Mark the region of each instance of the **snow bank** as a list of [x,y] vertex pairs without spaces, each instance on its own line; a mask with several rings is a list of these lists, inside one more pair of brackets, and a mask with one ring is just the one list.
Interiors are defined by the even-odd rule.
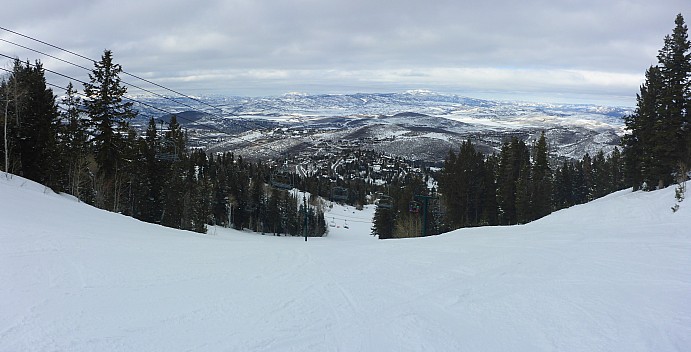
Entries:
[[360,212],[336,205],[325,217],[334,223],[327,237],[309,239],[266,236],[217,228],[204,235],[164,228],[92,208],[71,198],[51,193],[42,186],[14,176],[10,179],[0,176],[0,351],[178,351],[182,350],[235,351],[686,351],[691,349],[691,217],[688,203],[672,215],[673,189],[647,193],[622,191],[585,205],[566,209],[528,225],[468,229],[422,239],[377,241],[368,234],[373,208]]

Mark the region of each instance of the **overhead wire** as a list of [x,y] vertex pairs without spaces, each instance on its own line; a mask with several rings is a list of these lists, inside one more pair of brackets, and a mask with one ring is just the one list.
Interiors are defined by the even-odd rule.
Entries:
[[325,217],[327,218],[331,218],[348,221],[357,222],[363,222],[364,220],[363,218],[359,217],[354,217],[345,215],[341,215],[337,214],[335,215],[332,213],[325,213]]
[[[83,55],[67,49],[61,47],[21,33],[0,26],[0,30],[3,30],[8,32],[25,38],[48,46],[53,48],[73,55],[78,57],[92,62],[93,63],[97,63],[97,61],[93,59]],[[163,89],[199,103],[222,111],[219,107],[209,104],[198,99],[177,91],[164,86],[139,76],[128,72],[123,70],[122,73],[150,84]]]
[[[37,53],[82,69],[91,72],[91,69],[61,58],[14,42],[0,38],[0,41]],[[196,111],[201,111],[190,105],[147,89],[123,80],[121,82],[126,85],[140,90],[158,97],[175,103]],[[231,120],[230,123],[250,130],[252,129],[247,126]],[[209,104],[203,103],[218,110],[225,113],[222,109]],[[219,116],[215,114],[210,114],[210,115],[223,118],[223,116]],[[230,113],[231,116],[239,116],[233,113]],[[252,122],[255,126],[259,126],[257,124]],[[164,87],[160,85],[156,84],[156,86]],[[201,102],[203,101],[191,98]],[[146,83],[146,80],[139,78],[145,81]],[[156,83],[151,82],[150,83],[154,84]]]
[[[150,104],[125,96],[122,97],[132,102],[135,102],[142,105],[165,113],[170,115],[170,112],[162,109]],[[86,82],[76,78],[42,67],[43,70],[50,73],[84,84],[86,84]],[[68,88],[62,87],[58,85],[46,82],[46,84],[51,86],[65,90]],[[14,58],[5,54],[1,53],[0,52],[0,56],[11,59],[15,59]],[[28,65],[36,67],[35,64],[28,63]],[[12,73],[12,71],[3,68],[3,70]],[[87,97],[82,94],[78,94],[84,97]]]
[[[193,120],[177,115],[179,119],[195,123],[210,130],[227,135],[232,138],[271,150],[279,154],[283,153],[266,144],[264,144],[235,135],[211,125],[197,122]],[[161,85],[141,77],[128,73],[123,70],[121,72],[130,76],[164,89],[222,112],[225,113],[223,109],[205,102],[201,100],[184,94]],[[223,116],[200,110],[190,105],[125,81],[121,81],[125,84],[161,98],[168,100],[185,107],[217,117],[223,118]],[[0,41],[40,54],[88,71],[92,71],[83,66],[47,53],[4,39],[0,39]],[[95,63],[96,61],[85,56],[77,53],[46,42],[3,27],[0,27],[3,30],[32,40],[51,47],[90,61]],[[169,114],[175,114],[140,100],[125,96],[123,98],[135,103]],[[87,83],[79,79],[43,67],[44,70],[59,76],[85,84]],[[254,129],[238,121],[223,119],[233,124],[249,130]],[[0,53],[1,56],[11,59],[16,58]],[[262,127],[255,123],[247,120],[257,127]],[[231,112],[230,116],[238,116]]]
[[[123,95],[123,99],[146,106],[169,115],[173,115],[175,114],[145,102],[143,102]],[[226,134],[234,138],[248,143],[266,147],[266,146],[251,140],[248,140],[238,136],[234,136],[213,126],[207,125],[203,126],[221,133]],[[87,83],[78,79],[46,68],[42,68],[44,71],[49,72],[70,80],[73,80],[83,84]],[[46,80],[46,85],[63,90],[67,90],[67,88],[56,84],[51,83]],[[193,120],[178,116],[181,120],[185,120],[190,122],[194,122]],[[15,59],[10,56],[0,53],[0,57],[1,56],[6,58]],[[4,71],[9,73],[13,73],[13,71],[0,67],[0,69]],[[84,98],[88,98],[87,96],[81,93],[76,93]],[[29,65],[35,67],[35,64],[27,63]],[[66,111],[64,108],[61,110]],[[59,109],[61,107],[58,105]]]
[[[235,135],[232,135],[214,126],[201,123],[196,123],[199,125],[211,130],[230,136],[232,138],[251,144],[273,150],[280,154],[280,152],[264,144]],[[165,110],[153,105],[127,96],[123,96],[123,99],[142,105],[169,115],[176,115],[179,119],[194,123],[196,121],[174,114],[176,113]],[[84,84],[88,84],[87,83],[79,79],[43,67],[42,69],[47,72]],[[67,88],[45,81],[48,85],[65,90]],[[0,56],[11,59],[15,59],[7,54],[0,53]],[[4,71],[12,73],[12,71],[2,68]],[[27,63],[31,66],[35,66],[35,64]],[[81,94],[79,95],[86,97],[85,95]]]
[[[46,81],[45,84],[54,88],[62,89],[63,90],[67,90],[67,88],[55,84],[49,83],[51,82]],[[2,67],[0,67],[0,71],[1,70],[11,74],[14,72],[10,70]],[[67,112],[67,109],[63,107],[58,104],[58,109]],[[78,92],[74,92],[78,95],[82,97],[87,97],[83,94]]]
[[[210,107],[219,111],[222,113],[227,113],[220,107],[213,105],[191,96],[172,89],[147,79],[123,70],[122,73],[129,76],[143,81],[165,90],[176,94],[187,99],[189,99],[203,105]],[[48,46],[53,48],[73,55],[91,62],[95,64],[98,61],[83,55],[56,45],[48,43],[39,39],[20,33],[0,26],[0,29],[25,38]],[[36,50],[30,49],[18,44],[5,40],[4,41],[47,56],[54,58],[58,60],[90,71],[91,70],[82,66],[41,52]],[[135,87],[156,95],[164,97],[152,92],[135,86]],[[230,116],[239,116],[234,112],[229,113]],[[262,127],[252,122],[251,123],[258,127]],[[181,103],[179,101],[171,100],[177,103]],[[185,105],[195,110],[195,108]],[[239,110],[236,106],[235,111]]]

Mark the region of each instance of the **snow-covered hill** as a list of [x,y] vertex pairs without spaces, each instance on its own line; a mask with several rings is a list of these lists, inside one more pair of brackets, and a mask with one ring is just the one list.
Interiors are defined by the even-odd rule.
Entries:
[[[488,152],[497,151],[503,142],[511,136],[518,136],[524,139],[536,139],[542,131],[546,132],[555,157],[581,158],[585,153],[595,154],[598,150],[611,151],[623,133],[623,116],[631,112],[628,108],[565,104],[547,104],[483,100],[425,91],[413,91],[400,93],[368,93],[337,95],[333,94],[312,95],[294,93],[276,97],[253,98],[245,97],[207,97],[196,100],[180,100],[152,99],[142,106],[139,124],[143,128],[150,117],[160,118],[161,110],[181,113],[180,120],[191,132],[192,142],[216,151],[232,150],[247,157],[267,157],[267,151],[285,152],[296,145],[310,145],[345,140],[356,142],[361,148],[372,149],[413,160],[440,161],[446,156],[450,147],[458,146],[465,139],[472,138],[481,149]],[[286,143],[286,134],[273,134],[276,129],[291,130],[293,143]],[[205,111],[208,115],[186,112],[193,108]],[[252,141],[262,145],[254,149]],[[395,135],[395,144],[388,139]]]
[[622,191],[590,203],[564,210],[528,225],[466,229],[439,236],[417,239],[379,241],[368,235],[372,208],[361,212],[337,206],[326,215],[332,232],[326,237],[309,239],[267,236],[216,228],[203,235],[169,229],[93,208],[19,177],[0,175],[0,351],[532,351],[689,351],[691,346],[691,209],[686,203],[673,215],[673,189],[647,193]]

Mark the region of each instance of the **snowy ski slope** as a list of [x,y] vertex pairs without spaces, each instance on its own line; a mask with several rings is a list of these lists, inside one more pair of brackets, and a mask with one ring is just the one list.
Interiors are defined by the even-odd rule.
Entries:
[[673,215],[673,188],[649,193],[622,191],[587,204],[560,211],[528,225],[466,229],[430,238],[380,241],[368,235],[373,208],[361,212],[337,206],[327,215],[327,223],[334,222],[327,237],[310,239],[266,236],[220,228],[201,235],[148,224],[88,206],[19,177],[0,174],[0,351],[687,351],[691,349],[691,204],[688,200]]

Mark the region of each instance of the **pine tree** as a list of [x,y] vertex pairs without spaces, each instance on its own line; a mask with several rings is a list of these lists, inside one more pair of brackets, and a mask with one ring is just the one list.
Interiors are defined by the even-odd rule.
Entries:
[[248,227],[249,199],[249,195],[248,193],[250,184],[250,180],[245,169],[244,171],[239,161],[238,170],[232,175],[231,182],[231,194],[233,195],[234,201],[232,205],[232,215],[233,227],[236,229],[242,229]]
[[162,210],[160,223],[165,226],[177,228],[183,228],[182,220],[185,203],[185,174],[188,169],[189,158],[185,152],[186,142],[181,127],[177,122],[175,116],[173,116],[169,125],[169,129],[165,134],[166,139],[174,142],[178,151],[178,158],[167,163],[162,164],[163,182],[161,194],[162,200]]
[[588,198],[589,190],[587,180],[586,172],[583,159],[574,163],[573,176],[573,200],[572,204],[581,204],[585,203],[589,200]]
[[229,214],[228,210],[229,200],[228,193],[229,193],[227,173],[225,163],[226,155],[222,155],[216,158],[210,158],[211,165],[215,170],[211,173],[216,176],[213,179],[213,190],[212,213],[214,224],[217,225],[226,227],[230,226],[228,218]]
[[286,192],[286,197],[281,207],[282,213],[282,226],[284,229],[285,233],[291,236],[298,236],[302,235],[300,232],[300,225],[302,222],[299,211],[297,195],[292,195]]
[[148,222],[156,223],[160,222],[163,212],[163,188],[167,169],[162,161],[157,159],[156,154],[160,147],[160,139],[155,120],[151,118],[148,125],[143,142],[140,147],[143,160],[142,181],[144,185],[143,190],[144,196],[142,204],[141,219]]
[[81,100],[71,81],[67,87],[62,103],[65,109],[62,116],[64,126],[62,143],[64,143],[68,179],[66,188],[67,192],[84,201],[91,204],[93,201],[93,176],[89,167],[91,156],[88,145],[88,121],[82,112]]
[[574,197],[574,170],[573,163],[570,161],[564,160],[562,166],[555,171],[553,190],[554,188],[554,198],[553,203],[555,209],[561,209],[569,207],[575,204]]
[[515,205],[515,223],[522,224],[529,222],[534,218],[534,214],[531,202],[531,187],[532,183],[531,170],[529,164],[524,164],[522,169],[516,182]]
[[593,199],[599,198],[605,196],[613,191],[611,169],[608,165],[607,160],[602,150],[599,150],[592,162],[593,182]]
[[3,80],[2,87],[4,103],[3,120],[3,150],[4,171],[12,173],[19,174],[21,166],[19,159],[18,144],[20,136],[19,127],[21,126],[22,116],[23,101],[26,100],[28,94],[25,82],[28,69],[24,66],[22,62],[17,59],[14,62],[13,69],[7,80]]
[[98,167],[97,182],[100,192],[97,205],[108,209],[117,210],[123,177],[122,173],[125,168],[127,149],[132,147],[127,145],[130,131],[129,120],[136,116],[136,112],[132,109],[132,103],[123,101],[127,88],[122,85],[119,75],[122,71],[121,65],[113,63],[113,56],[111,51],[105,50],[100,62],[95,63],[95,67],[89,75],[90,82],[84,84],[84,92],[86,96],[84,104],[94,127],[94,135],[93,139],[95,160]]
[[531,201],[533,220],[550,214],[552,210],[552,197],[553,193],[552,184],[552,173],[548,161],[548,149],[544,130],[535,147],[535,155],[532,170],[532,190]]
[[15,113],[14,136],[7,138],[14,138],[14,144],[16,152],[15,157],[19,162],[19,174],[27,178],[44,184],[58,191],[64,191],[67,181],[67,171],[61,158],[65,154],[60,151],[59,137],[60,121],[53,90],[47,87],[42,64],[37,60],[33,65],[28,62],[22,64],[19,60],[15,60],[15,66],[10,81],[16,86],[8,87],[10,91],[14,90],[21,91],[21,95],[17,94],[14,98]]
[[654,123],[661,104],[662,82],[660,71],[657,67],[650,67],[646,73],[646,80],[640,88],[640,92],[637,96],[637,108],[633,114],[625,118],[626,127],[631,133],[623,137],[622,142],[624,149],[625,164],[633,186],[635,190],[646,184],[656,183],[660,170],[659,162],[655,156],[654,151],[656,128]]
[[484,165],[483,180],[484,188],[482,209],[483,209],[481,225],[495,225],[499,224],[498,215],[498,203],[497,196],[498,186],[496,181],[497,175],[497,171],[499,160],[496,155],[492,155],[485,159]]
[[476,151],[470,140],[468,140],[462,144],[458,160],[461,164],[463,178],[465,183],[462,187],[463,188],[462,199],[465,211],[462,215],[463,226],[477,226],[480,222],[481,217],[483,213],[483,203],[485,190],[484,165],[484,157],[481,152]]
[[264,188],[265,184],[263,179],[257,168],[255,172],[251,177],[248,203],[250,227],[253,231],[258,232],[263,231],[266,211],[266,200]]
[[282,229],[280,218],[281,220],[280,200],[286,196],[281,194],[286,192],[286,191],[274,189],[271,189],[267,206],[267,219],[266,226],[269,231],[276,235],[283,233],[283,227]]
[[395,224],[395,220],[394,209],[377,208],[374,215],[372,229],[372,235],[378,236],[379,239],[388,239],[393,238]]
[[462,188],[462,182],[459,182],[459,177],[460,169],[457,157],[453,150],[449,150],[449,153],[444,162],[444,166],[441,173],[439,181],[439,190],[442,195],[447,211],[447,218],[445,222],[452,228],[455,229],[460,227],[459,215],[462,210],[461,192],[463,192]]
[[662,105],[659,113],[660,119],[664,122],[661,128],[661,134],[668,138],[662,148],[662,155],[669,156],[669,160],[665,160],[663,172],[669,172],[669,175],[665,174],[664,187],[674,182],[672,174],[676,172],[679,162],[686,162],[691,151],[687,149],[689,145],[689,136],[691,132],[690,117],[691,113],[688,109],[691,99],[691,43],[688,38],[688,29],[681,14],[678,14],[675,20],[675,27],[671,36],[665,36],[664,45],[658,55],[660,70],[664,83]]
[[134,129],[128,129],[123,146],[123,154],[124,160],[120,175],[120,182],[116,183],[117,189],[117,195],[116,206],[118,210],[125,215],[132,216],[139,216],[141,212],[142,198],[145,194],[146,189],[142,182],[144,178],[143,174],[145,159],[140,147],[141,140]]
[[323,211],[318,210],[316,213],[314,228],[315,228],[315,235],[318,236],[322,236],[326,235],[328,229]]
[[447,218],[445,222],[452,228],[456,228],[479,225],[489,218],[495,218],[496,210],[485,209],[490,206],[496,209],[496,188],[494,180],[494,167],[490,170],[486,169],[484,155],[476,150],[471,141],[468,140],[462,143],[458,155],[450,151],[444,165],[444,170],[439,181],[440,193],[442,193],[447,212]]
[[648,189],[663,187],[671,184],[680,164],[688,163],[691,158],[691,127],[689,114],[691,103],[691,43],[688,39],[687,30],[683,17],[679,14],[676,18],[673,34],[665,37],[663,47],[658,54],[658,65],[647,69],[645,82],[641,87],[637,100],[637,110],[625,119],[626,126],[629,133],[622,140],[624,158],[629,179],[635,190],[644,185]]
[[626,188],[625,173],[623,161],[621,153],[618,147],[615,147],[613,151],[609,156],[608,163],[610,168],[609,172],[612,178],[612,187],[611,191],[617,191]]
[[203,151],[199,150],[192,153],[191,159],[192,159],[189,177],[191,186],[194,191],[191,197],[191,230],[201,233],[206,233],[207,229],[206,225],[210,222],[211,194],[210,186],[208,161],[206,155]]
[[530,170],[530,153],[526,143],[513,136],[511,140],[503,145],[499,158],[500,158],[497,184],[498,186],[498,192],[497,197],[499,205],[500,223],[505,225],[509,225],[518,223],[517,211],[516,207],[517,201],[517,183],[522,173],[524,174],[524,178],[528,181]]

